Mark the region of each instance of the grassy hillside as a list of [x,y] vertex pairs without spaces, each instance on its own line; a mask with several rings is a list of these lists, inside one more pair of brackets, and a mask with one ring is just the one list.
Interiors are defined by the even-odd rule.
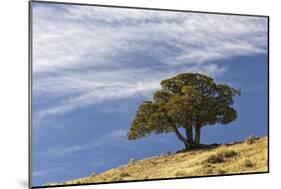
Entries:
[[166,178],[185,177],[192,176],[217,175],[239,173],[262,172],[268,171],[267,162],[268,160],[267,137],[258,138],[250,137],[244,141],[231,144],[223,144],[216,147],[177,153],[155,157],[148,158],[141,160],[131,162],[127,164],[107,171],[99,174],[93,174],[87,177],[69,181],[59,184],[71,184],[92,183],[118,181]]

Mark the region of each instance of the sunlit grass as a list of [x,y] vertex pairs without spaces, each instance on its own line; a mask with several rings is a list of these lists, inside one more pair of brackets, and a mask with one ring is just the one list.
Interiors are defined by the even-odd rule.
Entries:
[[268,161],[268,137],[256,138],[251,137],[243,142],[232,144],[227,144],[221,145],[215,148],[195,150],[187,152],[176,153],[168,155],[164,155],[159,157],[154,157],[132,162],[122,166],[112,169],[100,174],[93,174],[88,177],[67,181],[59,184],[71,184],[94,183],[103,182],[122,181],[165,178],[170,178],[194,176],[215,175],[219,175],[241,173],[266,172],[268,171],[267,161]]

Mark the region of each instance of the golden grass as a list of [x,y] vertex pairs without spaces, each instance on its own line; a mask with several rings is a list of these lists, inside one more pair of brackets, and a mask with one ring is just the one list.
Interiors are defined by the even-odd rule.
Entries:
[[243,142],[232,144],[227,144],[221,145],[215,148],[196,150],[157,157],[148,158],[124,165],[99,174],[93,174],[88,177],[67,181],[59,184],[73,184],[92,183],[136,180],[166,178],[186,177],[193,176],[216,175],[243,173],[266,172],[268,171],[268,137],[263,137],[261,138],[257,138],[246,140]]

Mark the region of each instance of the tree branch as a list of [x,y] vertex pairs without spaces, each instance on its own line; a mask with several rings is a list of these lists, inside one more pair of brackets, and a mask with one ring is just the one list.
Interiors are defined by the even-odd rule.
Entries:
[[190,146],[190,144],[182,135],[179,131],[177,127],[175,126],[177,125],[172,124],[172,127],[174,131],[179,139],[180,140],[186,145]]

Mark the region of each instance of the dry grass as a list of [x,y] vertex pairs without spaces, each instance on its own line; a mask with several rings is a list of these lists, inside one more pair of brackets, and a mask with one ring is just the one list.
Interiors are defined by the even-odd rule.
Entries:
[[203,149],[180,153],[157,157],[143,159],[136,162],[136,163],[124,165],[107,171],[100,174],[94,174],[88,177],[78,179],[64,182],[59,184],[97,183],[102,182],[121,181],[150,179],[183,177],[194,176],[217,175],[241,173],[268,172],[267,160],[268,161],[267,137],[259,138],[254,138],[252,137],[240,143],[221,145],[215,148],[207,149]]

